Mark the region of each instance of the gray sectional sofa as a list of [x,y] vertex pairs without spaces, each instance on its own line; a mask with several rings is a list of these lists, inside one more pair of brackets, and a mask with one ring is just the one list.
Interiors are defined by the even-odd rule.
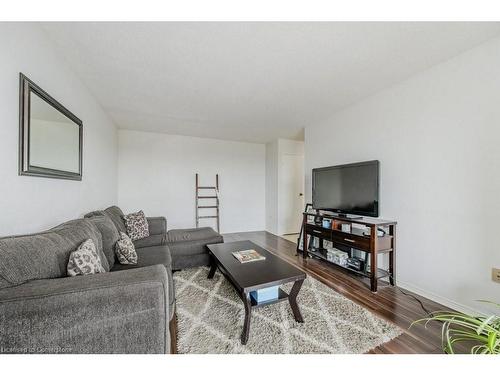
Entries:
[[[113,249],[120,230],[126,232],[123,220],[123,213],[118,207],[114,206],[102,211],[91,212],[82,219],[71,220],[43,233],[0,238],[0,353],[171,353],[169,323],[174,318],[175,306],[175,287],[171,271],[208,264],[207,244],[224,242],[221,236],[210,228],[203,228],[167,231],[167,223],[164,217],[147,218],[151,236],[134,242],[138,256],[138,265],[122,265],[117,262]],[[70,253],[90,237],[95,243],[105,269],[110,272],[84,276],[66,277],[66,267]]]

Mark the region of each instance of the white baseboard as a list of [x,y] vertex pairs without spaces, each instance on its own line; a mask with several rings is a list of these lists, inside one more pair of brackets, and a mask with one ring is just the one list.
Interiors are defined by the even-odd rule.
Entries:
[[461,312],[471,315],[482,315],[486,313],[479,311],[471,306],[467,306],[447,298],[428,291],[421,288],[410,283],[407,283],[403,281],[397,281],[397,286],[412,292],[420,295],[435,302],[439,303],[452,309]]
[[263,230],[274,235],[279,236],[281,236],[279,234],[275,233],[275,232],[268,229]]

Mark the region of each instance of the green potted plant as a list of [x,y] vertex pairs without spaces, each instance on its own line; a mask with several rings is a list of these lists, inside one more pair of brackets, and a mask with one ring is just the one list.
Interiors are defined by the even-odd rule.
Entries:
[[[470,353],[475,354],[500,354],[500,316],[496,315],[475,317],[464,313],[447,311],[438,311],[433,313],[430,317],[420,319],[412,323],[411,328],[414,324],[425,323],[425,327],[431,321],[442,323],[442,337],[443,351],[448,354],[456,354],[455,348],[458,343],[465,343],[470,345]],[[488,301],[479,301],[492,304],[499,308],[500,304],[495,303]]]

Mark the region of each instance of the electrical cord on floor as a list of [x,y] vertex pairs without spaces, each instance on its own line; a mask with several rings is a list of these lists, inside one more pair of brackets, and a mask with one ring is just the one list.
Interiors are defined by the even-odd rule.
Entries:
[[[417,301],[420,305],[422,309],[428,316],[432,317],[433,315],[433,313],[426,308],[421,300],[415,296],[406,292],[402,289],[396,285],[393,285],[404,295],[410,297]],[[388,277],[394,281],[393,276],[389,274]]]

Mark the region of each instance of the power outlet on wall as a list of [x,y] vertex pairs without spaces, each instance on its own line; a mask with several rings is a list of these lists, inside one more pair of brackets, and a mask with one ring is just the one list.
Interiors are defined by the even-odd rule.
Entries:
[[500,269],[494,268],[492,268],[492,280],[496,282],[500,283]]

